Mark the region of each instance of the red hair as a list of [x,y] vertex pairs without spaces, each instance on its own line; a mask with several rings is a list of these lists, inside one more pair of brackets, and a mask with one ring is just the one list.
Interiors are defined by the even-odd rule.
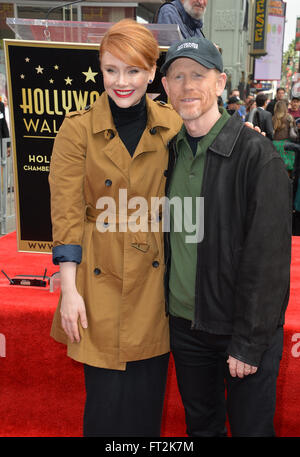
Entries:
[[130,65],[142,68],[149,71],[154,67],[159,56],[159,51],[158,44],[153,35],[147,28],[131,19],[124,19],[113,25],[108,31],[107,31],[102,40],[100,46],[100,63],[102,57],[105,52],[109,52],[117,58]]

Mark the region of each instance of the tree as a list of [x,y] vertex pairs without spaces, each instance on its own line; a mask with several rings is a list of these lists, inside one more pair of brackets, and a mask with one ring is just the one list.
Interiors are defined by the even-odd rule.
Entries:
[[287,93],[291,93],[290,92],[292,85],[292,78],[294,74],[298,72],[298,59],[297,52],[295,49],[295,39],[289,45],[288,49],[283,55],[282,68],[281,81],[280,85],[286,89]]

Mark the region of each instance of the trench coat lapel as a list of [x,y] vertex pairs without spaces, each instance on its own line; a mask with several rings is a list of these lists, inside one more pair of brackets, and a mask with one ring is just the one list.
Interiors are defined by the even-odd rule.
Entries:
[[[109,105],[107,93],[105,91],[97,100],[94,105],[93,120],[92,128],[94,134],[99,134],[103,135],[107,142],[106,146],[104,147],[103,151],[109,159],[113,161],[118,168],[126,173],[132,160],[125,146],[119,137],[115,126],[113,120]],[[148,118],[146,128],[140,140],[134,155],[133,160],[142,153],[148,152],[152,152],[156,150],[156,143],[155,139],[156,135],[159,135],[159,127],[166,131],[170,129],[170,125],[167,117],[157,105],[157,104],[148,97],[146,97],[147,116]]]
[[125,146],[119,137],[115,126],[113,120],[109,105],[107,93],[105,91],[96,101],[94,105],[92,123],[93,135],[101,135],[105,141],[104,148],[102,145],[102,151],[126,176],[131,159],[130,156]]

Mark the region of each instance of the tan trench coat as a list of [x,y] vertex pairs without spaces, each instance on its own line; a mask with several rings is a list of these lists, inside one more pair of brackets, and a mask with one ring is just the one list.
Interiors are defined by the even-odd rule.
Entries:
[[[85,300],[89,328],[83,329],[80,325],[81,343],[71,343],[61,326],[60,302],[54,317],[51,334],[56,340],[68,345],[68,355],[75,360],[91,365],[111,369],[125,370],[127,361],[141,360],[160,355],[169,351],[169,339],[168,320],[165,314],[163,283],[164,262],[162,232],[154,233],[150,231],[151,209],[151,197],[162,197],[164,193],[168,158],[166,144],[180,129],[182,121],[170,105],[154,102],[146,97],[148,117],[147,125],[132,159],[119,137],[113,122],[106,93],[103,93],[91,107],[85,110],[68,114],[57,135],[51,160],[49,180],[51,193],[51,210],[54,246],[70,244],[82,246],[82,261],[77,267],[76,283],[78,291]],[[118,228],[123,219],[116,212],[116,231],[100,232],[95,224],[101,211],[96,208],[97,199],[104,196],[113,197],[118,210],[119,198],[119,189],[127,189],[127,199],[141,195],[148,201],[149,213],[145,215],[149,230],[142,232],[124,231],[120,232]]]

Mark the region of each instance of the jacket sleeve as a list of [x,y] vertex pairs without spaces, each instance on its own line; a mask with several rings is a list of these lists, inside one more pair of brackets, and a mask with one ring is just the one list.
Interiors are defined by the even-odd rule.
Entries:
[[165,4],[167,5],[162,5],[158,14],[157,23],[162,24],[179,24],[182,22],[177,10],[176,6],[172,4]]
[[272,117],[270,113],[268,112],[263,113],[266,115],[266,135],[271,141],[273,138],[274,130],[273,126]]
[[83,190],[85,174],[85,156],[86,152],[85,133],[78,120],[78,116],[68,118],[66,117],[55,139],[51,160],[49,177],[52,227],[53,241],[53,264],[69,261],[81,263],[82,250],[81,245],[83,233],[85,210],[84,190]]
[[227,350],[228,354],[244,362],[254,366],[259,366],[260,360],[280,322],[283,322],[289,295],[291,248],[292,192],[291,182],[288,176],[281,158],[273,157],[251,180],[247,190],[248,200],[245,229],[246,235],[238,268],[238,275],[236,288],[233,335]]

